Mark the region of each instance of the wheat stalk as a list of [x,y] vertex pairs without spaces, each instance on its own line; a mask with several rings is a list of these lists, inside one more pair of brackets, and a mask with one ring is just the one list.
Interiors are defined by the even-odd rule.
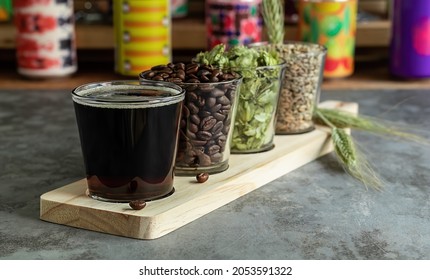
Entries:
[[357,148],[352,138],[344,129],[336,127],[331,121],[326,118],[321,111],[317,110],[316,114],[321,121],[326,125],[331,128],[331,139],[333,143],[334,150],[340,163],[348,173],[361,182],[367,187],[371,187],[378,190],[381,190],[383,186],[383,181],[373,169],[362,153]]
[[284,14],[284,0],[263,0],[263,10],[262,12],[267,34],[268,35],[269,43],[274,44],[282,44],[284,39],[284,21],[285,23]]
[[321,113],[314,115],[314,120],[318,123],[323,122],[320,117],[321,114],[335,126],[339,128],[350,128],[373,133],[377,135],[395,136],[395,137],[415,142],[421,144],[430,145],[430,141],[418,135],[409,132],[406,130],[410,131],[414,129],[409,125],[407,128],[395,123],[364,115],[355,115],[351,113],[339,110],[333,109],[316,108],[316,111]]

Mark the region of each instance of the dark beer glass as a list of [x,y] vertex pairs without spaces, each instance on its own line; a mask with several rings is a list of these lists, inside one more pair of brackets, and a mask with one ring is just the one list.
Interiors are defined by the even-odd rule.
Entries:
[[85,166],[88,189],[88,195],[95,199],[113,202],[126,202],[134,200],[151,200],[161,198],[173,192],[174,167],[176,157],[180,117],[182,104],[185,92],[182,88],[174,84],[165,82],[155,82],[141,83],[133,81],[114,81],[88,84],[77,87],[72,93]]

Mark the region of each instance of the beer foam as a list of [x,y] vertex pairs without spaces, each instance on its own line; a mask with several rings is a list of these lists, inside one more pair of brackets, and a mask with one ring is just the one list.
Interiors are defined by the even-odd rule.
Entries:
[[72,97],[73,101],[81,105],[101,108],[118,109],[126,109],[149,108],[160,107],[175,104],[183,100],[184,100],[185,95],[172,88],[146,85],[145,86],[137,85],[120,85],[111,84],[104,86],[101,83],[100,86],[91,88],[79,87],[73,91]]

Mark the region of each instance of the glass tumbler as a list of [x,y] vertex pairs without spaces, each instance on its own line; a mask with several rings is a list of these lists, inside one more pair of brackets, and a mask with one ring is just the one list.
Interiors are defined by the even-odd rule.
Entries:
[[286,64],[283,60],[280,64],[271,66],[262,66],[255,69],[235,69],[233,70],[243,75],[243,81],[240,89],[238,106],[234,124],[233,136],[231,150],[232,153],[253,153],[271,150],[274,146],[273,140],[275,135],[276,115],[280,93],[282,88],[282,84],[285,71]]
[[286,62],[286,69],[283,82],[282,90],[280,95],[277,113],[276,130],[275,134],[297,134],[312,131],[314,128],[313,116],[314,110],[319,101],[320,92],[324,69],[326,50],[324,46],[316,44],[310,43],[288,41],[278,45],[271,45],[266,43],[254,44],[253,47],[261,47],[278,53]]
[[[203,82],[199,81],[193,82],[181,82],[181,79],[176,83],[186,91],[184,103],[182,110],[182,116],[180,124],[180,134],[175,169],[175,174],[181,176],[194,176],[200,173],[205,172],[212,174],[219,173],[228,169],[228,165],[234,120],[236,112],[239,90],[242,80],[242,76],[230,71],[231,79],[214,82]],[[145,71],[139,75],[141,82],[146,80],[150,71]]]
[[83,155],[89,196],[98,200],[114,202],[126,202],[134,200],[151,200],[163,197],[173,192],[174,166],[176,156],[180,117],[182,105],[185,93],[183,89],[174,84],[162,82],[143,83],[139,85],[139,81],[113,81],[82,85],[73,90],[72,94]]

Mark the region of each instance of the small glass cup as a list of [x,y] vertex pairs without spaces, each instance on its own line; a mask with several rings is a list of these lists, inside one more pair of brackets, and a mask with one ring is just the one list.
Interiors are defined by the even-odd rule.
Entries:
[[73,89],[72,94],[85,166],[88,189],[87,193],[91,197],[98,200],[113,202],[126,202],[134,200],[152,200],[164,197],[173,192],[174,166],[176,156],[181,110],[185,93],[183,89],[175,84],[163,82],[141,83],[137,81],[110,81],[83,85]]
[[[186,83],[178,82],[177,84],[186,90],[185,100],[182,110],[182,116],[180,124],[180,134],[175,169],[175,174],[181,176],[194,176],[200,173],[205,172],[212,174],[219,173],[228,169],[228,165],[234,120],[236,112],[239,89],[242,81],[242,76],[236,73],[231,73],[237,77],[230,80],[218,82],[192,83]],[[139,75],[141,82],[145,81],[145,76],[149,71],[145,71]]]
[[278,45],[271,45],[266,42],[252,45],[252,47],[263,48],[277,52],[286,62],[286,69],[277,112],[276,130],[275,134],[297,134],[309,132],[315,129],[313,118],[314,111],[319,102],[322,81],[323,77],[325,58],[327,50],[324,46],[318,44],[288,41]]
[[275,147],[273,141],[275,133],[276,115],[280,93],[282,88],[282,83],[285,71],[286,63],[282,60],[281,64],[270,66],[262,66],[255,69],[232,69],[235,71],[242,74],[243,80],[240,90],[239,99],[235,120],[232,143],[231,148],[231,152],[237,154],[262,152],[270,150]]

